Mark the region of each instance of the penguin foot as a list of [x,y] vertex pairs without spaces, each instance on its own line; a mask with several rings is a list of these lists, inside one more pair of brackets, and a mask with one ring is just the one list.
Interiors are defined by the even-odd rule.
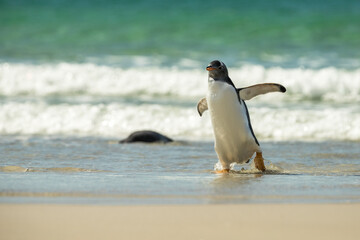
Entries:
[[266,170],[264,163],[264,158],[262,157],[262,153],[260,152],[256,152],[256,155],[254,159],[255,167],[259,170],[263,172]]
[[229,173],[230,171],[230,169],[221,169],[223,170],[218,170],[214,171],[214,173],[219,174]]

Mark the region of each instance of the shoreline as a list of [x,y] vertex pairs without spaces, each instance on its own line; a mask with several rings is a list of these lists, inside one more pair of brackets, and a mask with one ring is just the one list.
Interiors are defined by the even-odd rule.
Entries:
[[349,203],[345,204],[248,204],[226,205],[117,205],[97,205],[35,204],[0,204],[0,236],[5,239],[31,239],[152,239],[241,239],[319,239],[356,239],[360,234],[360,228],[358,228],[358,217],[360,213],[360,203]]
[[15,205],[24,204],[35,205],[39,204],[52,205],[56,204],[61,205],[94,205],[98,206],[107,205],[115,206],[119,205],[128,206],[159,206],[168,205],[172,206],[177,205],[181,206],[204,205],[242,205],[263,204],[267,205],[276,204],[295,204],[299,205],[304,204],[360,204],[360,196],[348,195],[337,196],[321,195],[246,195],[242,194],[234,195],[229,194],[215,195],[186,195],[164,194],[155,195],[145,194],[135,194],[103,193],[103,194],[87,192],[74,192],[70,193],[64,192],[0,192],[0,205]]

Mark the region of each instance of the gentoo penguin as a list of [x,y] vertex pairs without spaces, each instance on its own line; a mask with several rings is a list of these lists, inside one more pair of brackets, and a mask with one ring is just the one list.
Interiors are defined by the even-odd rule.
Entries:
[[215,138],[215,150],[222,166],[222,170],[216,173],[227,173],[230,169],[230,164],[235,163],[240,163],[249,162],[252,156],[256,153],[254,160],[256,168],[261,171],[265,171],[264,160],[262,156],[262,151],[259,143],[253,131],[248,110],[244,100],[249,100],[258,95],[273,92],[284,92],[287,90],[282,85],[271,83],[259,84],[243,88],[237,88],[229,77],[227,68],[224,63],[218,60],[214,60],[205,68],[208,72],[208,91],[207,96],[199,101],[197,107],[200,117],[208,108]]
[[127,138],[120,141],[118,142],[121,143],[132,143],[136,142],[153,143],[167,143],[172,142],[174,141],[170,138],[157,132],[149,130],[144,130],[140,131],[136,131],[130,134]]

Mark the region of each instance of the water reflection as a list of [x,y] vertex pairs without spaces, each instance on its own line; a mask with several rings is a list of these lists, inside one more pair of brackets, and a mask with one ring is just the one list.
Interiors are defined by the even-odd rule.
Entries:
[[264,175],[262,173],[248,174],[240,174],[235,172],[228,174],[217,175],[215,179],[211,183],[212,192],[212,196],[208,202],[214,204],[233,203],[246,202],[250,201],[252,195],[251,190],[251,185],[253,185],[254,181],[259,182]]

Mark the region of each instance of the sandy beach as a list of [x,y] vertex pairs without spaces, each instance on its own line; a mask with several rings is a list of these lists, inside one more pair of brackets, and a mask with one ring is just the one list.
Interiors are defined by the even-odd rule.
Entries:
[[360,234],[359,222],[360,210],[360,204],[250,204],[228,205],[164,205],[132,206],[70,205],[10,204],[1,204],[0,209],[0,238],[9,240],[18,239],[156,239],[304,239],[357,239]]
[[[0,7],[0,240],[200,240],[333,240],[360,240],[360,0],[327,0],[311,1],[280,0],[264,1],[191,1],[139,0],[135,1],[41,0],[2,0]],[[230,174],[215,174],[220,155],[234,156],[232,161],[237,161],[237,150],[258,149],[237,140],[250,131],[259,144],[265,161],[266,172],[259,171],[252,160],[247,163],[233,165]],[[230,102],[235,113],[244,106],[240,100],[245,98],[247,107],[238,114],[209,111],[200,116],[197,110],[198,101],[207,96],[217,96],[221,105],[230,95],[222,98],[222,88],[212,92],[209,77],[229,83],[233,98]],[[143,130],[155,131],[175,140],[170,143],[149,143],[118,144],[133,132]],[[251,98],[238,94],[238,89],[265,83],[279,83],[287,89],[285,93],[275,92]],[[207,66],[212,60],[221,60],[227,67],[228,76],[222,79],[208,75]],[[224,133],[224,144],[214,142],[219,133]],[[225,119],[218,124],[212,125],[213,116]],[[221,144],[226,150],[219,154]],[[224,103],[224,110],[231,109]]]

